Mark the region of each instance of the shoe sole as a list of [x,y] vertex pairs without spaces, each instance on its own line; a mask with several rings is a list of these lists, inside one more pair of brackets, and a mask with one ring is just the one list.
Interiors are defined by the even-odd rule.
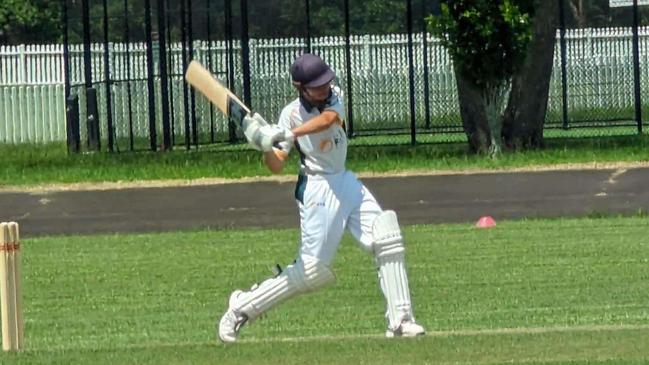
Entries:
[[399,334],[397,336],[394,332],[390,331],[386,331],[385,335],[387,339],[388,338],[405,337],[407,337],[406,338],[422,336],[425,335],[425,332],[416,333],[414,334],[406,333],[408,334]]

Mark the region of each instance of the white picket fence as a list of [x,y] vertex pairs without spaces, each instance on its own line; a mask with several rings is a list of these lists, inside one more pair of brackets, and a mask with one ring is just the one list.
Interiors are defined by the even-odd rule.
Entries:
[[[63,45],[0,46],[0,143],[49,142],[66,140],[65,111]],[[630,28],[575,29],[567,32],[568,86],[571,110],[593,109],[610,110],[613,118],[616,112],[633,108],[633,75]],[[370,129],[386,125],[392,128],[400,122],[406,128],[409,120],[407,35],[352,36],[351,46],[355,130]],[[287,70],[291,62],[304,48],[303,39],[250,40],[250,58],[252,105],[267,116],[277,116],[284,103],[294,97]],[[125,80],[131,79],[132,111],[135,136],[148,136],[148,117],[145,43],[115,44],[109,44],[112,86],[113,108],[117,138],[128,135],[127,123],[128,103]],[[459,126],[457,95],[451,60],[437,39],[427,36],[431,117],[434,126]],[[170,82],[176,133],[184,133],[183,92],[181,44],[172,44],[170,69],[175,75]],[[346,86],[344,37],[324,37],[311,40],[314,52],[320,54],[337,70],[340,84]],[[195,57],[206,63],[211,55],[214,70],[226,70],[226,48],[223,42],[198,42],[194,45]],[[548,120],[556,122],[560,116],[561,102],[560,48],[557,35],[554,72],[551,81]],[[423,34],[414,34],[415,79],[417,100],[416,109],[420,121],[424,112],[423,91]],[[643,79],[642,94],[645,99],[649,92],[649,26],[640,29],[641,70]],[[83,52],[81,44],[71,47],[71,80],[73,85],[83,85]],[[100,83],[104,80],[103,44],[92,44],[93,82]],[[203,99],[198,99],[197,117],[200,133],[209,130],[209,109]],[[235,71],[236,88],[241,91],[241,61],[237,51]],[[101,112],[105,114],[105,87],[98,87]],[[85,118],[83,88],[73,88],[81,97],[81,121]],[[217,130],[226,131],[226,122],[221,116],[215,116]],[[102,136],[106,135],[105,118],[101,118]],[[156,90],[156,99],[160,100],[159,85]]]

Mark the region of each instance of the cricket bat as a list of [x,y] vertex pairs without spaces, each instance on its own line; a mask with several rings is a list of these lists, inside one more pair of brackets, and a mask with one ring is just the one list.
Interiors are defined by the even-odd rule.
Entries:
[[207,98],[212,103],[226,116],[231,117],[240,129],[242,126],[243,118],[250,113],[250,108],[245,105],[242,101],[216,78],[205,67],[195,60],[192,60],[188,66],[185,75],[186,81]]

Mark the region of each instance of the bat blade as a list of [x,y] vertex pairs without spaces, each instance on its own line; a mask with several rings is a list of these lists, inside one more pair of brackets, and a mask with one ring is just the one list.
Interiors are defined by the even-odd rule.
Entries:
[[225,115],[234,119],[234,120],[240,128],[244,117],[250,113],[250,109],[233,93],[216,78],[212,74],[212,73],[203,66],[197,60],[192,60],[189,65],[186,71],[185,76],[186,81],[207,98],[212,103]]

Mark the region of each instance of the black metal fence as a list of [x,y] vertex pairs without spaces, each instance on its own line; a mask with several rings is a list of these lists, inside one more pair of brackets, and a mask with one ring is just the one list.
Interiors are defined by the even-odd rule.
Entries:
[[[206,1],[203,8],[192,7],[192,0],[174,2],[165,0],[143,1],[123,0],[119,8],[114,0],[111,8],[106,0],[91,15],[89,1],[74,2],[62,0],[64,21],[65,43],[64,52],[66,75],[66,98],[69,110],[75,104],[80,104],[79,125],[88,127],[75,134],[86,139],[88,150],[99,150],[104,142],[108,150],[167,149],[183,144],[188,148],[199,145],[196,112],[196,96],[181,79],[190,59],[195,57],[193,46],[198,38],[209,41],[219,34],[226,40],[225,60],[215,60],[209,44],[207,64],[215,75],[231,82],[233,67],[232,13],[230,1],[218,1],[225,9],[223,19],[214,19],[212,14],[217,1]],[[197,33],[193,24],[199,16],[204,18],[205,29]],[[211,133],[206,143],[218,142],[213,121],[208,127]],[[102,23],[101,34],[91,34],[91,22]],[[140,133],[146,124],[147,134]],[[71,143],[75,150],[78,140]],[[76,124],[74,119],[67,124]]]
[[[560,65],[555,65],[555,73],[560,73],[561,77],[560,113],[550,112],[546,121],[546,128],[559,128],[563,130],[581,128],[607,127],[612,128],[631,127],[639,133],[643,132],[642,114],[646,117],[649,110],[647,88],[642,86],[641,79],[646,80],[649,75],[646,62],[649,49],[647,38],[647,6],[639,7],[637,1],[623,0],[610,2],[625,6],[616,7],[604,6],[587,8],[583,2],[560,0],[559,15],[559,46],[555,52],[559,54]],[[606,32],[601,37],[604,42],[593,42],[593,34],[602,30]]]
[[[376,20],[376,24],[359,14],[359,4],[345,0],[334,2],[319,0],[292,1],[293,7],[278,7],[264,0],[162,0],[84,1],[62,0],[64,29],[68,136],[70,150],[171,150],[174,146],[190,149],[206,144],[239,142],[242,137],[227,120],[183,81],[183,72],[190,59],[199,59],[248,104],[273,119],[283,104],[295,97],[286,70],[295,56],[304,51],[319,53],[332,63],[338,74],[338,82],[345,92],[349,137],[381,136],[376,143],[394,142],[409,143],[463,140],[454,79],[448,55],[426,31],[424,17],[437,11],[437,1],[407,0],[397,2]],[[548,135],[571,136],[607,129],[604,133],[643,133],[642,115],[649,112],[648,89],[640,82],[649,67],[649,30],[643,27],[647,12],[640,7],[606,8],[581,14],[568,0],[556,0],[561,3],[556,58],[546,125]],[[288,34],[281,28],[288,23],[294,34]],[[313,16],[326,10],[327,18]],[[328,19],[339,19],[331,24],[320,24]],[[362,35],[369,29],[381,34]]]

